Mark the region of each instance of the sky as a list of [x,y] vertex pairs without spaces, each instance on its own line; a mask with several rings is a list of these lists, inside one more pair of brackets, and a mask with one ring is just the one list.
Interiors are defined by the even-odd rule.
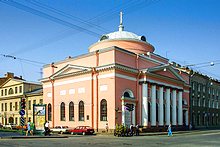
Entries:
[[216,79],[220,79],[220,22],[220,0],[82,0],[0,0],[0,77],[3,77],[5,73],[12,72],[17,76],[21,76],[28,81],[39,81],[42,77],[42,72],[43,65],[63,60],[69,56],[73,57],[88,53],[89,46],[98,41],[101,35],[113,32],[118,30],[119,22],[119,12],[123,11],[123,24],[126,31],[132,32],[138,35],[144,35],[149,43],[155,47],[155,53],[167,58],[184,66],[188,65],[195,70]]

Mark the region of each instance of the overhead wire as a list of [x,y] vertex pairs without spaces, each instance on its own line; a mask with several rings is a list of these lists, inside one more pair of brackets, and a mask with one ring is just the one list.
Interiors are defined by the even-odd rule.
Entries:
[[[43,12],[39,11],[27,6],[21,4],[13,1],[9,0],[7,2],[0,0],[0,2],[2,2],[15,7],[17,8],[25,11],[45,18],[53,21],[67,26],[71,28],[75,29],[79,31],[85,31],[89,34],[93,34],[95,36],[101,35],[96,33],[90,31],[86,29],[87,30],[82,30],[85,29],[76,25],[72,25],[71,23],[64,21],[63,20],[50,15]],[[132,6],[136,6],[133,4],[138,1],[130,1],[133,3],[127,3],[126,7],[123,9],[125,10]],[[55,13],[56,11],[58,12],[63,15],[69,16],[68,15],[67,15],[61,11],[59,11],[55,9],[53,9]],[[118,12],[118,10],[110,9],[110,10],[112,13],[113,14],[117,12]],[[95,18],[101,18],[99,17],[103,16],[101,17],[106,16],[108,15],[104,13],[105,14],[101,13],[103,14]],[[85,21],[84,23],[88,23],[88,21]],[[89,19],[91,20],[95,20],[94,17],[93,19]],[[139,5],[143,3],[138,3]],[[39,14],[36,13],[40,12],[39,13]],[[72,17],[73,16],[69,15],[70,16]],[[83,20],[81,22],[83,23]],[[27,60],[28,59],[24,60],[27,61]],[[29,61],[31,61],[30,59]],[[45,8],[46,10],[46,7]],[[121,10],[121,7],[120,8]]]
[[[45,40],[41,40],[40,42],[30,45],[24,48],[20,49],[15,52],[11,53],[12,54],[16,54],[24,52],[22,51],[27,51],[25,52],[36,49],[43,46],[47,45],[58,40],[64,39],[70,36],[74,35],[74,31],[71,30],[70,33],[68,29],[68,31],[65,31],[61,33],[59,33],[59,35]],[[125,9],[129,9],[127,8],[132,7],[132,10],[134,10],[134,6],[140,5],[147,0],[143,1],[142,2],[142,3],[135,4],[135,2],[138,2],[136,1],[132,0],[126,3],[127,4],[121,5],[121,4],[112,9],[108,10],[101,14],[96,16],[96,17],[90,19],[84,22],[92,23],[91,20],[95,20],[95,18],[104,17],[107,12],[111,12],[111,11],[115,12],[117,11],[118,13],[119,9],[123,9],[125,6]],[[51,9],[55,12],[59,12],[61,13],[62,11],[56,9],[42,4],[44,8],[49,10]],[[42,3],[38,2],[38,6],[39,5]],[[64,15],[67,14],[63,12],[62,14]],[[72,16],[70,17],[76,17],[74,16],[70,15]],[[113,13],[110,14],[113,15]],[[148,5],[143,5],[146,6]],[[102,22],[104,22],[103,20]],[[147,1],[150,1],[148,0]]]
[[45,65],[46,63],[41,62],[28,59],[16,57],[17,56],[8,55],[4,54],[0,54],[2,56],[7,58],[16,59],[23,61],[24,61],[37,64]]
[[67,18],[69,18],[85,25],[90,26],[88,27],[93,27],[101,31],[108,31],[108,30],[99,25],[92,23],[88,21],[82,19],[73,15],[66,13],[63,11],[57,9],[48,5],[46,5],[38,1],[34,0],[31,1],[27,0],[26,1],[30,3],[31,3],[31,4],[44,9],[45,10],[52,12],[56,14],[58,14]]
[[[18,50],[15,52],[14,52],[10,54],[15,54],[22,53],[24,51],[28,51],[33,50],[46,45],[50,44],[50,43],[58,40],[65,39],[67,37],[74,35],[73,33],[75,32],[71,30],[70,33],[68,29],[68,31],[65,31],[61,33],[59,33],[59,35],[45,40],[41,40],[40,42],[34,44]],[[117,6],[116,8],[108,10],[103,13],[102,13],[96,17],[104,16],[102,15],[105,14],[105,13],[115,9],[118,11],[118,8],[121,8],[121,6]],[[85,22],[91,23],[93,22],[89,21],[95,19],[93,18],[90,19]],[[127,5],[125,6],[127,6],[132,2],[134,1],[129,1]],[[60,10],[55,9],[52,10],[60,12],[58,11]],[[47,6],[44,5],[44,8],[47,9]],[[131,3],[133,4],[129,6],[131,6],[135,3]],[[50,9],[52,9],[51,7]],[[73,15],[72,17],[74,17]],[[39,5],[39,2],[38,3]],[[71,34],[68,34],[69,33]]]
[[16,2],[12,0],[6,0],[8,1],[2,0],[0,2],[4,3],[11,6],[15,7],[19,9],[33,14],[44,18],[52,21],[65,26],[73,29],[79,30],[80,32],[84,32],[90,35],[94,36],[96,37],[101,35],[97,33],[82,27],[71,23],[69,22],[56,17],[43,12],[30,7],[24,5],[20,3]]

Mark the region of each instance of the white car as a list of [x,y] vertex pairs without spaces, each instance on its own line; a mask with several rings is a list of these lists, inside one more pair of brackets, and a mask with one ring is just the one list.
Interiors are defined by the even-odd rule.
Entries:
[[11,123],[7,124],[2,126],[4,127],[2,128],[7,129],[16,129],[16,126],[18,125]]
[[49,130],[53,133],[58,133],[62,134],[67,132],[68,126],[57,126]]

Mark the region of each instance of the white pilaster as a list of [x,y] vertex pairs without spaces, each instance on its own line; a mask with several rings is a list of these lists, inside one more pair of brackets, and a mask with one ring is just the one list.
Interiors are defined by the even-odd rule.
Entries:
[[125,125],[125,103],[123,99],[122,102],[122,124]]
[[178,94],[178,125],[182,125],[183,123],[183,119],[182,116],[183,118],[182,104],[182,91],[179,91]]
[[142,86],[142,126],[147,126],[148,122],[148,87],[147,83],[143,83]]
[[135,127],[136,125],[136,112],[135,114],[136,110],[136,104],[132,104],[134,105],[134,110],[132,112],[132,123]]
[[170,90],[168,87],[166,90],[166,116],[165,114],[166,118],[166,125],[169,125],[170,123]]
[[163,126],[164,123],[163,110],[164,112],[163,107],[163,87],[160,87],[159,90],[159,126]]
[[172,125],[176,125],[176,90],[173,90],[172,93]]
[[151,97],[151,103],[152,101],[151,108],[151,126],[156,126],[156,85],[152,85],[151,92],[152,96]]

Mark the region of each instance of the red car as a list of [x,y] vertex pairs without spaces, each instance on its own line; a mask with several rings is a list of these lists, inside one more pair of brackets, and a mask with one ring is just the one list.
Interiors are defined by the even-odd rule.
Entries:
[[68,132],[72,134],[83,134],[81,135],[91,134],[91,136],[94,132],[94,129],[88,126],[77,126],[76,128],[72,129],[68,129]]

